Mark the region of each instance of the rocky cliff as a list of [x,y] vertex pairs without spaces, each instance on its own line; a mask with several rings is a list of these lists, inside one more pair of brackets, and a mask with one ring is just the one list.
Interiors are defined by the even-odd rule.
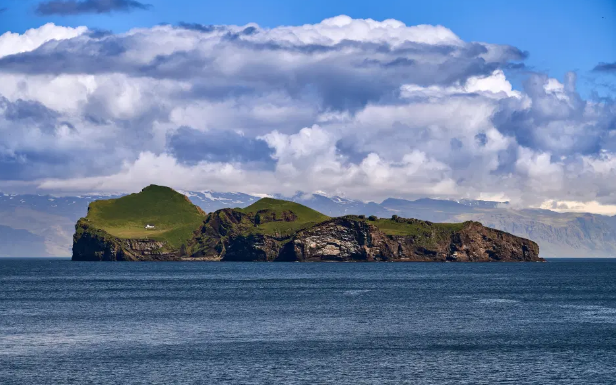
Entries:
[[464,223],[461,230],[448,233],[430,228],[435,225],[428,222],[421,223],[426,227],[426,233],[415,235],[389,235],[367,222],[344,218],[338,218],[298,233],[281,251],[278,259],[292,261],[448,261],[471,262],[514,261],[540,261],[537,243],[496,230],[484,227],[480,223],[472,222]]
[[167,249],[165,242],[148,239],[124,239],[113,236],[88,224],[86,220],[82,219],[76,224],[76,230],[73,240],[73,255],[72,260],[79,261],[157,261],[180,260],[179,253],[166,251]]
[[[308,227],[288,236],[280,236],[246,232],[252,228],[258,227],[247,214],[227,209],[209,215],[197,237],[197,251],[192,257],[199,259],[231,261],[436,261],[480,262],[503,261],[543,261],[539,256],[539,249],[536,243],[498,230],[487,228],[476,222],[467,222],[457,226],[448,227],[418,220],[399,218],[374,222],[355,216],[336,218]],[[385,221],[391,221],[396,225],[411,227],[416,233],[403,235],[388,234],[378,226]]]

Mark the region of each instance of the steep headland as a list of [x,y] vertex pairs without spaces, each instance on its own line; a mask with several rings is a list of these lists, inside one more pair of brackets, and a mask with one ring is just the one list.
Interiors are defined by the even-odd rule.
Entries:
[[278,261],[453,261],[476,262],[503,261],[540,261],[537,243],[471,221],[455,224],[442,224],[393,216],[388,219],[360,216],[329,217],[298,203],[268,198],[262,199],[243,209],[221,209],[206,215],[182,195],[166,187],[149,186],[140,193],[118,199],[93,202],[90,206],[87,217],[77,222],[73,248],[73,260],[138,260]]
[[167,187],[150,185],[137,194],[132,194],[118,199],[100,200],[90,203],[87,216],[78,220],[73,241],[73,260],[172,260],[186,254],[187,245],[191,242],[194,230],[198,228],[205,218],[205,213],[191,202],[183,195]]

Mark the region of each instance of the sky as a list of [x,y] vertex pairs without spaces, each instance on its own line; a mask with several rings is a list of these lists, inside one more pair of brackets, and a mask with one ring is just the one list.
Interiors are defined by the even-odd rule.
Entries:
[[320,191],[358,199],[379,201],[388,197],[413,199],[421,197],[508,200],[518,207],[541,207],[559,210],[616,213],[616,2],[612,0],[562,1],[327,1],[295,2],[271,0],[256,1],[134,0],[0,0],[0,191],[66,193],[135,191],[152,182],[183,189],[229,191],[264,194]]

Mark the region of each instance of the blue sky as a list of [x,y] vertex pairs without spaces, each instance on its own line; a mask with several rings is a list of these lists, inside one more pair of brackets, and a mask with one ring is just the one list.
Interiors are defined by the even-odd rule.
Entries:
[[615,0],[427,1],[314,1],[76,0],[0,0],[0,191],[75,194],[94,192],[134,192],[151,183],[187,190],[236,191],[257,194],[316,192],[377,201],[390,197],[412,199],[424,197],[510,201],[513,206],[616,213],[616,4]]
[[[48,22],[69,26],[84,26],[121,32],[137,27],[148,27],[162,23],[190,22],[204,24],[231,24],[242,25],[252,22],[268,28],[284,25],[312,24],[327,18],[343,14],[356,18],[371,18],[377,20],[393,18],[410,25],[423,24],[442,25],[450,29],[464,40],[513,45],[530,53],[526,63],[534,70],[548,73],[561,80],[567,71],[578,71],[580,92],[587,98],[594,89],[602,95],[615,95],[614,91],[599,85],[606,82],[616,88],[614,76],[598,76],[590,72],[599,62],[616,62],[616,0],[519,0],[515,1],[495,0],[474,0],[468,1],[450,0],[412,1],[321,0],[303,1],[271,0],[252,1],[238,0],[213,1],[201,0],[145,0],[141,3],[152,5],[151,9],[144,11],[138,10],[128,13],[119,12],[101,15],[55,16],[37,16],[34,11],[39,0],[0,0],[0,8],[7,8],[0,16],[0,34],[6,31],[21,32]],[[520,79],[513,76],[511,80],[516,88],[520,88]]]

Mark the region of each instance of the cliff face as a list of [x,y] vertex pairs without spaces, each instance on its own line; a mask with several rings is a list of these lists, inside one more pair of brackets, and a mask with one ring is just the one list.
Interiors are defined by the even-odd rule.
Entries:
[[159,241],[144,239],[122,239],[114,237],[102,230],[93,228],[84,220],[80,220],[76,226],[76,230],[73,240],[73,253],[72,260],[77,261],[157,261],[178,260],[179,256],[175,253],[165,252],[165,243]]
[[613,219],[605,216],[590,214],[568,213],[556,213],[545,210],[486,210],[486,212],[462,215],[458,218],[450,218],[454,221],[458,219],[479,221],[490,227],[523,237],[535,240],[541,245],[542,255],[554,257],[613,257],[616,253],[616,222],[612,223]]
[[356,221],[343,218],[338,218],[315,226],[309,229],[297,233],[282,249],[279,254],[278,260],[287,261],[369,261],[388,260],[387,252],[384,248],[385,244],[381,242],[381,233],[373,226],[361,221]]
[[498,230],[486,227],[477,222],[467,222],[463,230],[453,236],[449,248],[449,252],[446,260],[459,261],[542,261],[543,259],[539,258],[539,246],[535,242]]
[[376,227],[367,222],[339,218],[298,233],[281,251],[279,259],[289,261],[450,261],[473,262],[510,261],[540,261],[538,246],[534,242],[496,230],[487,228],[476,222],[465,223],[461,231],[453,232],[448,237],[434,232],[432,237],[424,235],[412,236],[386,235]]
[[[440,231],[432,223],[419,221],[426,230],[414,236],[408,235],[388,235],[367,221],[344,217],[330,220],[299,231],[292,236],[281,238],[257,234],[244,235],[238,230],[246,218],[224,215],[223,223],[231,218],[238,224],[232,231],[225,231],[223,235],[216,236],[216,230],[206,224],[202,230],[207,233],[208,245],[200,249],[209,251],[209,260],[238,261],[449,261],[472,262],[509,261],[542,261],[537,243],[486,227],[476,222],[467,222],[457,231],[446,232]],[[205,252],[201,251],[193,257],[202,258]],[[221,222],[219,215],[214,221],[219,226]],[[229,226],[222,225],[221,228],[228,230]]]

